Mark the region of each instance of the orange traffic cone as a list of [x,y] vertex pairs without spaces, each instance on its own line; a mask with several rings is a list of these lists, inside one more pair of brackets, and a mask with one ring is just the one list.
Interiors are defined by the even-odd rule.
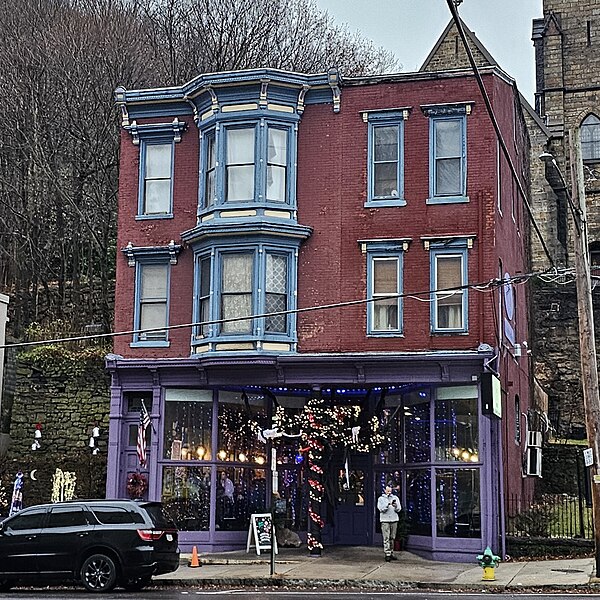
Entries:
[[198,553],[197,548],[196,546],[193,546],[192,552],[192,556],[191,560],[189,564],[189,567],[200,567],[201,565],[199,561]]

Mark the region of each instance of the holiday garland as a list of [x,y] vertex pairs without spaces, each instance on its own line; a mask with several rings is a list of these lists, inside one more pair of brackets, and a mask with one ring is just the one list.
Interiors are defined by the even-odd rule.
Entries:
[[258,421],[250,420],[249,425],[252,431],[264,442],[266,437],[275,438],[300,433],[305,447],[300,450],[307,453],[307,458],[309,493],[309,529],[307,539],[308,548],[311,554],[319,555],[323,547],[321,535],[325,523],[322,515],[325,490],[324,477],[324,468],[330,456],[331,450],[335,445],[350,451],[366,453],[373,451],[386,441],[386,436],[380,427],[379,418],[375,415],[368,417],[364,408],[358,405],[342,406],[328,406],[324,399],[314,397],[307,401],[302,412],[294,414],[287,413],[283,407],[277,406],[272,419],[272,429],[263,431]]

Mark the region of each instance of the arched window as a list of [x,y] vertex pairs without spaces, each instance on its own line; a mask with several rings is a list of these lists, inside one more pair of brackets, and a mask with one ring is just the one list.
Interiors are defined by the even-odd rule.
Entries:
[[600,161],[600,118],[593,114],[589,114],[583,121],[581,125],[581,136],[582,156],[584,161]]

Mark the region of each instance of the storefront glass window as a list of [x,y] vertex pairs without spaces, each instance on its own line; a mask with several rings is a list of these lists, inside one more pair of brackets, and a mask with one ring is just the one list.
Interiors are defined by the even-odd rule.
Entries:
[[266,445],[258,439],[256,432],[251,428],[251,421],[257,422],[262,429],[267,429],[267,420],[264,395],[260,394],[241,392],[219,392],[219,410],[218,447],[215,458],[221,461],[250,462],[260,465],[267,464]]
[[445,461],[474,463],[479,462],[478,441],[478,415],[477,386],[456,386],[454,387],[438,388],[435,406],[435,460],[440,461]]
[[436,479],[436,518],[437,536],[444,537],[468,538],[481,537],[481,520],[479,496],[479,487],[480,483],[479,470],[475,469],[451,469],[437,470]]
[[405,509],[410,530],[412,534],[419,535],[431,536],[431,521],[432,517],[431,510],[431,475],[429,469],[421,469],[419,470],[409,470],[406,474],[406,498],[404,508]]
[[406,439],[406,463],[430,462],[431,458],[430,427],[430,389],[426,389],[408,394],[404,398],[404,427]]
[[210,520],[210,467],[167,466],[163,468],[162,489],[162,495],[161,499],[165,506],[165,510],[175,523],[178,529],[190,531],[208,531]]
[[[303,463],[305,455],[299,451],[302,445],[301,437],[289,437],[285,436],[280,438],[278,443],[277,460],[278,464],[295,464],[301,466]],[[302,397],[284,397],[278,396],[277,400],[280,406],[285,410],[285,414],[294,418],[302,413],[304,406],[306,400]],[[300,427],[295,428],[288,423],[284,423],[284,433],[294,436],[300,434]]]
[[248,529],[251,514],[265,512],[266,508],[266,495],[267,491],[266,474],[265,469],[257,469],[234,467],[219,468],[217,474],[216,529],[223,531],[242,531]]
[[211,390],[197,390],[167,389],[165,394],[164,443],[163,458],[174,460],[212,460],[211,438],[212,424],[212,409],[213,395]]
[[308,490],[303,478],[303,474],[301,468],[290,468],[278,469],[278,486],[280,497],[285,503],[285,514],[282,521],[283,526],[294,531],[306,531],[308,524],[307,520],[308,508]]
[[379,461],[383,464],[395,464],[402,463],[404,459],[403,455],[402,418],[404,414],[402,407],[402,399],[400,395],[394,395],[385,397],[385,403],[380,422],[381,429],[386,432],[388,441],[387,443],[383,445],[379,453]]

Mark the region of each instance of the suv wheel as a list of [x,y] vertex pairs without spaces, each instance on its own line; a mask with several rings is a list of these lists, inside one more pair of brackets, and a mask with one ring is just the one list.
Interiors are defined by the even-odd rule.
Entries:
[[140,591],[150,583],[152,579],[152,575],[145,575],[137,577],[131,577],[127,579],[122,579],[121,586],[127,591]]
[[110,557],[103,554],[94,554],[86,559],[81,568],[80,574],[81,580],[85,588],[91,592],[109,592],[115,587],[117,579],[117,571],[114,561]]

